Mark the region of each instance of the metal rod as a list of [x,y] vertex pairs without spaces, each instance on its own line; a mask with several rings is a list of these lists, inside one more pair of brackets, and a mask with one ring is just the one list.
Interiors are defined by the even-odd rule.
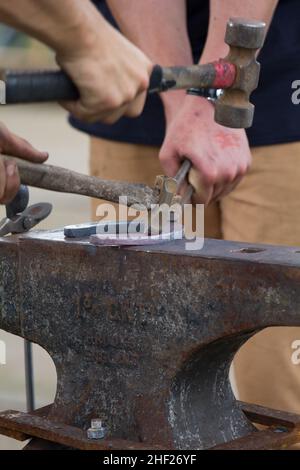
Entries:
[[186,159],[187,160],[184,160],[178,172],[175,177],[175,179],[178,185],[179,188],[181,185],[185,180],[188,174],[191,169],[192,165],[190,161]]
[[188,187],[186,191],[182,197],[182,205],[187,204],[189,204],[191,201],[192,197],[194,193],[194,187],[192,185],[188,185]]
[[24,342],[24,350],[25,372],[25,376],[26,398],[26,407],[28,412],[34,411],[35,407],[34,381],[33,362],[32,345],[33,344],[26,340]]

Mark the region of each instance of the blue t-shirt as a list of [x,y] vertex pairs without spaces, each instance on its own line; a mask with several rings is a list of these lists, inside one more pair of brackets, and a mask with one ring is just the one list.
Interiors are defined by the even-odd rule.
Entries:
[[[293,90],[292,83],[296,80],[300,80],[300,0],[280,0],[272,22],[265,45],[259,57],[262,69],[259,87],[253,94],[251,100],[256,105],[256,111],[253,127],[247,131],[248,136],[251,146],[261,146],[300,141],[300,105],[293,104],[292,99]],[[114,125],[97,124],[85,124],[73,118],[69,120],[73,126],[91,135],[116,141],[158,146],[162,144],[165,134],[165,119],[162,103],[158,95],[152,95],[148,97],[143,114],[136,119],[123,118]],[[207,35],[209,19],[209,0],[187,0],[188,16],[188,27],[195,63],[199,60]],[[95,0],[94,2],[107,20],[116,26],[115,22],[107,5],[104,0]]]

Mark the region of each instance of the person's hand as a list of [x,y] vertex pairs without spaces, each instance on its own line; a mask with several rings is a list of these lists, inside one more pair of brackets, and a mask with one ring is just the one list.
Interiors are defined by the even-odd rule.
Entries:
[[214,122],[214,106],[203,98],[192,96],[185,96],[180,110],[173,118],[167,111],[167,133],[160,154],[160,160],[163,168],[167,175],[174,176],[177,172],[182,161],[186,158],[192,162],[193,169],[189,178],[196,191],[195,202],[208,204],[229,194],[239,183],[248,170],[251,163],[251,154],[245,131],[226,128]]
[[[135,117],[141,114],[144,107],[149,80],[153,66],[151,62],[142,52],[111,26],[105,22],[96,35],[91,34],[91,38],[88,44],[80,45],[74,45],[72,52],[57,53],[57,62],[72,79],[80,92],[80,99],[76,102],[67,102],[61,103],[70,113],[79,119],[89,122],[101,121],[111,125],[124,115],[130,117]],[[91,31],[93,26],[91,23]]]
[[20,185],[20,180],[17,165],[13,162],[5,161],[1,156],[2,153],[9,156],[18,157],[36,163],[42,163],[48,158],[48,154],[45,152],[41,152],[35,149],[25,140],[11,133],[4,125],[0,123],[0,204],[8,204],[16,195]]

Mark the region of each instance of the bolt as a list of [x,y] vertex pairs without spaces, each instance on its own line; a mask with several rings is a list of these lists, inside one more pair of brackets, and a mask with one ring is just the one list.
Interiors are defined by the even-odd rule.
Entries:
[[103,424],[101,419],[92,419],[91,422],[91,426],[87,431],[87,435],[88,439],[92,439],[96,440],[105,438],[107,432],[106,428]]

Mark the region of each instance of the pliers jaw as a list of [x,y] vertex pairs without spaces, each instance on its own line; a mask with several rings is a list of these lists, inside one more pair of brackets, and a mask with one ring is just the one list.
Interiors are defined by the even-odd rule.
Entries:
[[22,185],[16,197],[10,204],[6,206],[6,212],[7,216],[0,222],[0,236],[3,237],[10,234],[17,234],[26,233],[48,217],[52,210],[52,205],[48,203],[39,203],[28,207],[29,197],[28,187]]

